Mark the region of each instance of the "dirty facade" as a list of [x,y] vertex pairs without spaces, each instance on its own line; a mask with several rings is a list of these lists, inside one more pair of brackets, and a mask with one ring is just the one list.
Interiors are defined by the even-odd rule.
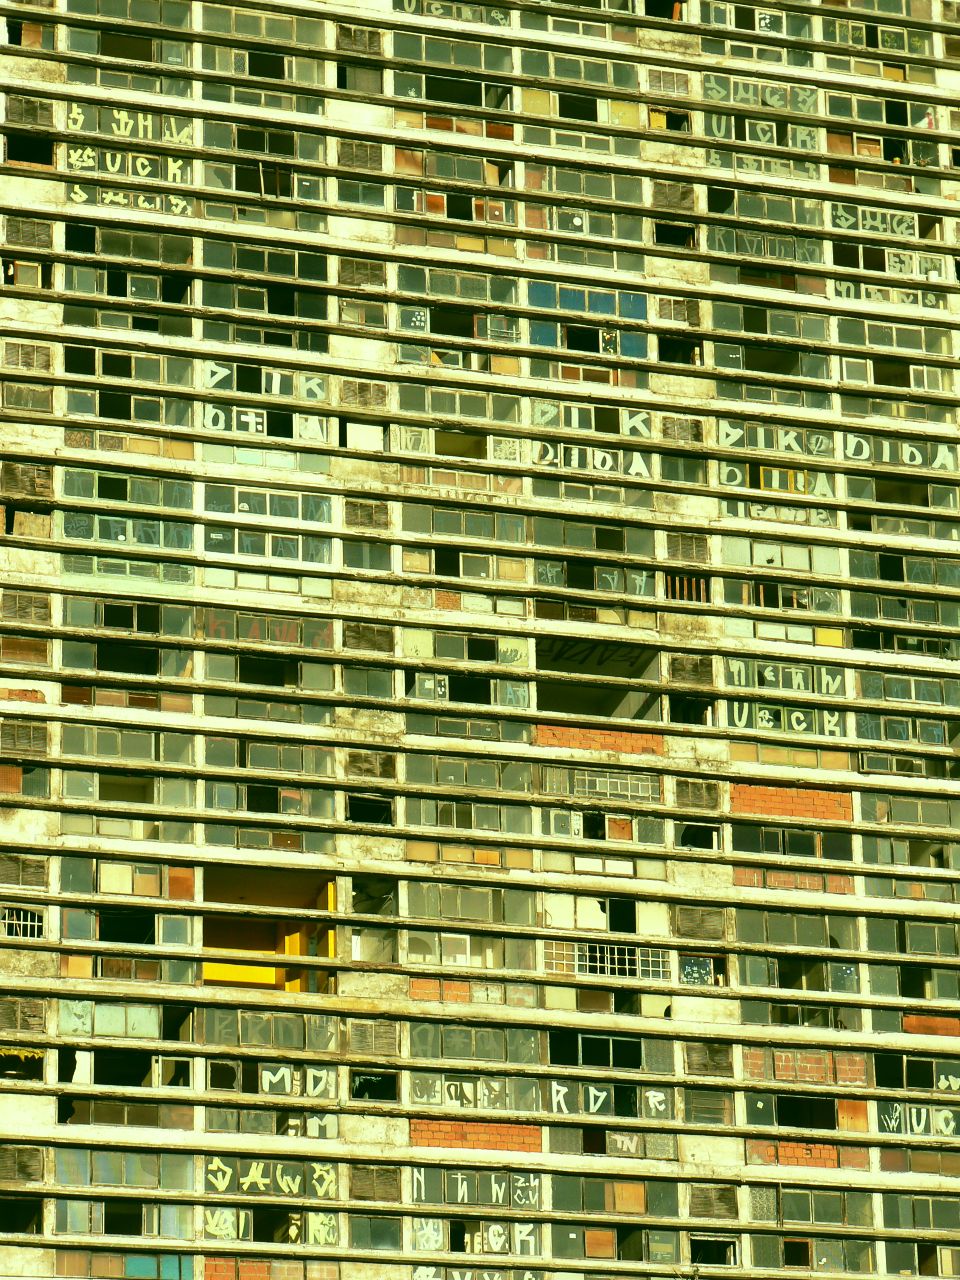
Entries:
[[1,4],[0,684],[0,1275],[108,1280],[563,1280],[796,1273],[960,1276],[960,945],[958,941],[960,640],[960,468],[957,427],[960,6],[952,0],[756,5],[704,0],[612,0],[607,4],[391,0],[55,0]]

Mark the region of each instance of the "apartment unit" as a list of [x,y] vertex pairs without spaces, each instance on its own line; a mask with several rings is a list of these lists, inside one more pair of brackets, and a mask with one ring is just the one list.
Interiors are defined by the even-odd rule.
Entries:
[[585,1280],[960,1275],[960,769],[960,467],[956,373],[960,356],[960,5],[955,0],[470,2],[458,0],[2,0],[0,11],[0,1276],[97,1280]]

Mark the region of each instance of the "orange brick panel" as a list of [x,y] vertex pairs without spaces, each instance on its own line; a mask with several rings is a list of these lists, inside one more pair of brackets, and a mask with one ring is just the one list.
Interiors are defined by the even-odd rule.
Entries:
[[586,729],[573,726],[538,725],[535,729],[535,742],[541,746],[550,746],[589,751],[602,751],[622,754],[663,753],[664,740],[662,734],[594,729]]
[[540,1126],[518,1124],[469,1122],[450,1120],[410,1119],[410,1141],[413,1146],[480,1149],[493,1149],[515,1151],[541,1151],[543,1146]]
[[747,814],[834,820],[850,820],[852,816],[852,798],[849,793],[745,783],[732,783],[731,788],[731,812]]

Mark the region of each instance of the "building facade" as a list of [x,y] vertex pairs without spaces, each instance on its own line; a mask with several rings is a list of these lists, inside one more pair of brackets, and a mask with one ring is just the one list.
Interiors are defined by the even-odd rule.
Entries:
[[960,5],[955,0],[503,2],[442,0],[43,0],[0,4],[0,417],[0,975],[0,1276],[113,1280],[583,1280],[633,1276],[960,1275],[960,953],[956,889],[960,855],[960,464],[956,388],[960,341]]

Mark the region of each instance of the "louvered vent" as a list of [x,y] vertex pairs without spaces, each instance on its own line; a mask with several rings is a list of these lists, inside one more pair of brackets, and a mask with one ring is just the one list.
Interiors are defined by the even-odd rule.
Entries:
[[712,781],[703,781],[681,778],[677,778],[676,783],[676,802],[679,807],[709,810],[717,810],[720,805],[720,794],[719,783]]
[[47,747],[47,728],[45,724],[32,721],[6,719],[0,726],[0,751],[13,754],[44,755]]
[[16,95],[8,95],[6,99],[6,122],[12,124],[20,124],[53,127],[53,101]]
[[667,557],[672,560],[679,560],[690,561],[701,564],[707,563],[709,558],[709,547],[707,536],[699,533],[685,533],[667,532]]
[[34,248],[52,248],[52,223],[12,216],[8,216],[6,220],[6,240],[9,245]]
[[356,1020],[350,1023],[350,1045],[353,1052],[384,1056],[396,1055],[397,1050],[397,1025],[387,1020]]
[[689,77],[687,73],[660,68],[648,68],[648,84],[651,92],[675,95],[689,95]]
[[11,885],[40,886],[46,884],[46,860],[41,858],[30,858],[15,854],[0,855],[0,882]]
[[392,653],[394,647],[393,628],[352,622],[343,625],[343,648],[356,649],[384,653]]
[[343,404],[364,408],[382,408],[386,406],[387,400],[387,388],[385,384],[368,382],[351,379],[341,379],[341,399]]
[[384,288],[386,284],[385,263],[381,261],[351,258],[341,258],[339,264],[339,280],[341,284],[357,287],[371,287]]
[[381,173],[383,169],[383,149],[381,144],[348,139],[344,139],[340,141],[339,156],[341,166],[345,168],[367,170]]
[[0,613],[4,621],[35,622],[45,623],[50,621],[51,616],[49,596],[34,593],[5,591],[2,597],[2,607]]
[[729,1044],[711,1043],[691,1043],[684,1045],[685,1064],[688,1073],[698,1075],[733,1076],[732,1048]]
[[732,1186],[721,1186],[710,1184],[690,1184],[690,1216],[711,1218],[736,1219],[738,1215],[736,1189]]
[[20,1000],[19,1005],[20,1028],[26,1030],[44,1030],[44,1003],[40,1000]]
[[351,1191],[354,1198],[364,1200],[376,1200],[397,1203],[400,1197],[400,1180],[399,1169],[395,1167],[372,1165],[355,1165],[351,1175]]
[[38,1182],[43,1180],[43,1162],[41,1149],[36,1147],[0,1147],[0,1178],[7,1180]]
[[336,30],[336,48],[340,50],[368,54],[380,54],[382,50],[382,40],[380,31],[372,27],[357,27],[338,24]]
[[51,367],[51,351],[49,347],[31,343],[9,341],[4,344],[4,364],[8,367],[31,370],[49,371]]
[[0,490],[7,496],[38,498],[51,498],[53,494],[52,467],[42,466],[9,461],[4,461],[0,466]]
[[676,904],[673,908],[673,933],[678,937],[717,940],[724,938],[724,912],[722,908]]

